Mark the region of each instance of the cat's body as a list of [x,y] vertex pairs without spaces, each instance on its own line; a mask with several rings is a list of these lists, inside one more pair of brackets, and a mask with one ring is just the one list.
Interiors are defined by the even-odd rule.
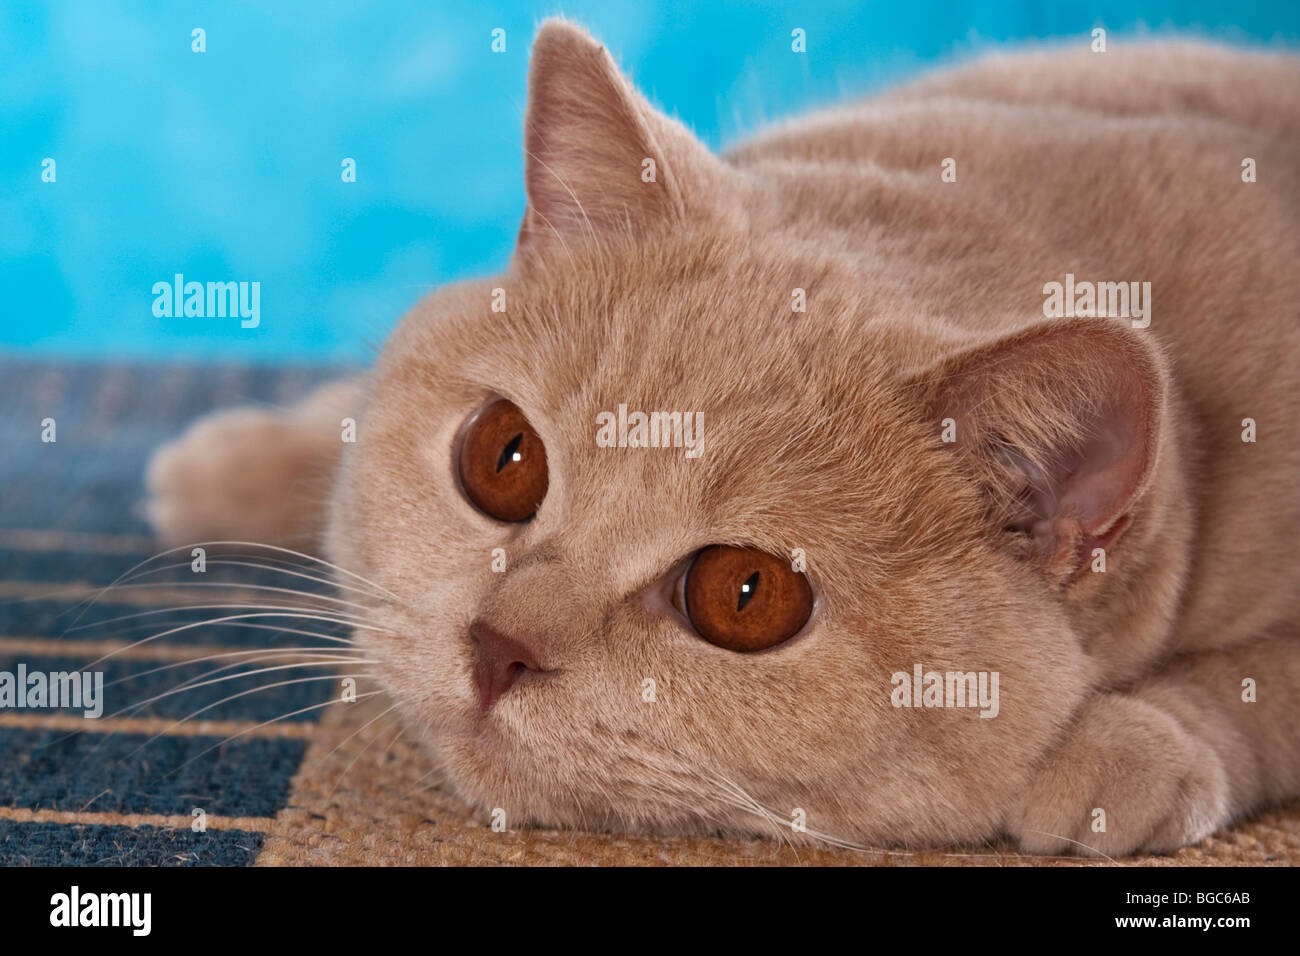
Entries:
[[[988,62],[770,132],[717,159],[638,98],[589,36],[556,22],[544,27],[535,49],[527,134],[529,207],[512,269],[502,278],[448,288],[420,305],[393,337],[366,387],[342,385],[286,414],[228,413],[160,453],[151,470],[156,525],[173,541],[223,536],[282,541],[323,531],[331,558],[396,593],[372,618],[395,634],[370,641],[381,680],[430,739],[463,795],[520,823],[766,832],[800,807],[812,838],[915,845],[1014,837],[1029,851],[1172,849],[1194,841],[1250,809],[1300,793],[1300,593],[1297,387],[1300,383],[1300,66],[1292,59],[1180,46],[1037,54]],[[817,608],[799,636],[755,655],[715,647],[645,596],[710,544],[805,556]],[[530,524],[501,525],[468,505],[455,477],[463,423],[496,394],[516,404],[545,444],[550,489]],[[597,417],[620,406],[700,412],[704,453],[597,446]],[[994,719],[968,708],[897,707],[895,676],[921,670],[998,672],[1002,694]],[[1149,281],[1146,320],[1043,317],[1046,284]],[[527,644],[528,673],[499,698],[474,699],[482,626]],[[340,456],[339,416],[360,420],[324,516],[286,505],[281,475],[328,474]],[[264,508],[225,507],[262,489]],[[1245,158],[1254,159],[1258,182],[1242,181]],[[1259,440],[1242,442],[1247,417]]]
[[[1300,289],[1300,74],[1295,61],[1175,44],[1098,55],[1085,48],[998,59],[931,79],[858,108],[818,115],[732,150],[733,162],[768,178],[777,224],[814,242],[843,241],[871,281],[898,283],[882,295],[906,300],[928,319],[906,330],[900,361],[916,366],[918,352],[937,359],[950,349],[949,333],[984,335],[1020,327],[1043,306],[1044,284],[1072,274],[1082,281],[1150,281],[1155,315],[1149,330],[1173,358],[1178,452],[1187,475],[1186,514],[1198,537],[1178,623],[1178,647],[1184,650],[1229,646],[1294,613],[1300,593],[1300,561],[1288,560],[1286,541],[1300,524]],[[1268,417],[1277,440],[1240,450],[1243,419]],[[1268,165],[1270,185],[1252,192],[1239,173],[1246,156]],[[1258,561],[1248,576],[1224,572],[1262,548],[1282,560]],[[957,158],[958,182],[937,187],[941,159]]]

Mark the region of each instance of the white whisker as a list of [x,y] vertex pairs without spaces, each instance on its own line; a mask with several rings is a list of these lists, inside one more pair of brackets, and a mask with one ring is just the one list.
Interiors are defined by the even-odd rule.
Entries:
[[[333,666],[340,662],[333,660],[315,660],[307,662],[280,665],[232,674],[199,682],[188,681],[171,689],[109,715],[109,719],[133,712],[143,707],[173,695],[224,682],[276,671],[321,665],[326,666]],[[325,679],[342,679],[359,675],[322,675],[316,677],[302,678],[280,684],[268,685],[241,692],[207,706],[194,713],[202,713],[214,706],[233,700],[245,695],[274,687]],[[378,663],[376,661],[348,659],[347,663],[351,665]]]
[[378,594],[400,603],[401,599],[390,591],[362,576],[323,559],[301,552],[273,545],[246,541],[211,541],[179,546],[162,551],[134,565],[94,596],[76,606],[85,605],[73,622],[74,627],[85,612],[110,590],[124,579],[154,561],[179,552],[192,552],[193,548],[234,547],[241,547],[267,550],[290,555],[307,561],[314,562],[367,585],[375,590]]
[[[219,556],[207,559],[207,567],[218,566],[241,567],[288,575],[328,586],[335,589],[365,594],[374,594],[372,592],[325,578],[313,576],[289,567],[272,565],[264,562],[276,559],[264,559],[264,561],[242,560],[233,560],[237,558],[252,557],[243,555]],[[119,579],[122,584],[166,571],[192,567],[190,562],[181,562],[154,569],[145,570],[124,579]],[[241,586],[236,582],[231,582],[229,586],[235,587]],[[110,589],[119,585],[109,585]]]
[[[331,799],[342,781],[361,757],[367,752],[377,738],[372,738],[354,757],[336,780],[329,793],[326,797],[327,801]],[[342,745],[375,722],[396,708],[399,704],[395,703],[364,724],[338,744],[327,756],[332,756]]]
[[[175,627],[142,639],[114,652],[119,653],[123,650],[136,647],[154,640],[197,627],[208,626],[229,621],[263,617],[277,617],[300,618],[325,621],[329,623],[345,623],[328,619],[314,615],[302,615],[277,611],[266,613],[254,613],[228,616],[207,621],[195,622]],[[106,659],[111,655],[106,655],[84,666],[83,670],[92,667]],[[389,630],[355,623],[353,626],[373,630]],[[238,607],[241,605],[218,605],[215,607]],[[338,642],[351,644],[352,642],[340,638]]]
[[[182,660],[135,672],[104,684],[108,687],[127,682],[160,672],[199,663],[232,657],[260,657],[291,656],[295,654],[309,654],[319,657],[327,651],[332,654],[348,655],[367,653],[363,648],[342,648],[295,647],[291,648],[259,648],[208,655]],[[351,657],[342,656],[332,659],[340,661],[355,660]],[[242,661],[228,666],[238,666]],[[208,673],[218,673],[221,669]]]
[[[230,736],[195,755],[169,773],[169,776],[177,772],[211,751],[249,733],[291,717],[327,706],[346,702],[336,698],[306,707],[267,721]],[[383,691],[370,691],[357,695],[354,702],[383,693]]]
[[[234,591],[246,590],[267,591],[291,595],[316,601],[329,601],[366,611],[372,610],[365,605],[339,598],[273,586],[233,582],[197,581],[168,581],[155,583],[135,584],[125,583],[114,586],[114,590],[148,590],[198,588],[218,588]],[[314,608],[304,604],[303,609],[315,609],[335,613],[332,608],[318,606]]]
[[[350,645],[357,643],[349,638],[275,624],[241,621],[232,621],[222,618],[214,618],[199,622],[192,622],[197,624],[234,628],[245,628],[270,631],[273,635],[282,634],[291,634]],[[143,622],[116,629],[115,633],[124,634],[154,627],[157,622]],[[125,645],[108,654],[105,661],[118,654],[131,649],[131,645]],[[203,645],[195,643],[194,649],[201,649]]]

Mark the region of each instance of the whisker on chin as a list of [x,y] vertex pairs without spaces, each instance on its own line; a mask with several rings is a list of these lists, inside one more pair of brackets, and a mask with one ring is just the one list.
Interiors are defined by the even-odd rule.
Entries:
[[[700,766],[685,755],[663,745],[651,744],[655,749],[672,758],[683,767],[688,767],[717,791],[703,796],[718,800],[721,804],[750,813],[771,826],[782,843],[789,846],[798,855],[798,849],[787,831],[789,821],[760,802],[737,782],[716,769],[708,766]],[[803,832],[814,839],[830,846],[862,852],[889,853],[901,855],[914,855],[907,851],[889,850],[842,839],[808,827]]]
[[401,726],[398,732],[385,748],[381,756],[382,759],[387,757],[396,743],[404,734],[406,729],[405,726]]
[[[804,832],[815,839],[827,845],[842,849],[888,855],[913,857],[917,854],[913,851],[868,845],[844,839],[808,827]],[[728,781],[744,794],[746,803],[742,804],[731,804],[741,809],[748,810],[779,825],[783,836],[786,822],[780,815],[761,805],[750,795],[746,793],[733,781]],[[988,854],[975,854],[943,853],[942,857],[983,859]],[[791,848],[797,850],[794,844],[790,843]]]
[[343,739],[325,755],[326,759],[331,756],[344,746],[345,744],[381,718],[398,707],[399,703],[394,703],[370,720],[363,724]]
[[[377,739],[377,734],[355,755],[336,780],[326,797],[326,801],[331,800],[339,785],[363,755],[367,752]],[[332,756],[345,743],[350,740],[366,728],[396,708],[399,703],[394,703],[375,717],[368,721],[333,748],[327,756]]]
[[1130,864],[1115,860],[1103,852],[1087,844],[1061,835],[1039,830],[1030,829],[1026,832],[1034,833],[1059,839],[1097,854],[1105,859],[1112,864],[1118,866]]
[[[778,830],[782,838],[797,855],[797,847],[785,832],[787,821],[782,817],[761,804],[753,797],[732,781],[727,780],[743,801],[732,805],[745,809],[766,820]],[[803,832],[826,844],[840,848],[868,852],[885,852],[875,848],[838,838],[807,827]]]
[[780,841],[786,843],[798,858],[798,851],[779,818],[771,811],[764,807],[738,784],[718,771],[710,771],[715,777],[715,783],[724,794],[723,801],[733,807],[747,811],[757,816],[771,827]]

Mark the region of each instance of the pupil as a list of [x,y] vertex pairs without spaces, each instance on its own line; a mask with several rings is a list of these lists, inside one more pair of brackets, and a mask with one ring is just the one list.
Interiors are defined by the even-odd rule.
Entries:
[[517,452],[522,440],[523,435],[520,433],[513,437],[504,448],[499,458],[496,468],[498,474],[509,462],[522,460],[521,457]]
[[741,587],[741,591],[737,607],[738,612],[743,610],[751,600],[756,592],[760,576],[759,572],[755,572]]

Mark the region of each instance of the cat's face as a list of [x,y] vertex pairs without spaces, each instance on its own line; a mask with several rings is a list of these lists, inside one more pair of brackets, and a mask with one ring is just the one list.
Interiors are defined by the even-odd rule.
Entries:
[[[447,288],[418,307],[393,337],[375,371],[369,405],[335,497],[330,542],[334,557],[400,597],[372,615],[385,630],[359,634],[381,661],[378,674],[412,721],[428,734],[457,789],[483,809],[503,808],[508,823],[770,833],[802,808],[810,834],[864,842],[937,842],[987,831],[1084,691],[1090,675],[1056,591],[992,534],[980,483],[937,438],[942,423],[913,368],[934,358],[914,334],[915,321],[818,250],[760,236],[748,221],[746,187],[615,79],[603,105],[632,110],[659,152],[657,183],[641,181],[642,139],[620,157],[611,131],[597,164],[633,163],[622,180],[566,146],[563,109],[553,117],[562,63],[589,93],[608,60],[590,40],[569,26],[547,26],[537,44],[529,118],[530,210],[514,265],[502,279]],[[897,708],[895,673],[927,670],[999,673],[997,716],[981,717],[980,708]],[[606,447],[598,440],[603,414],[635,411],[692,413],[698,447]],[[711,599],[723,615],[776,589],[795,595],[793,617],[756,636],[757,652],[727,647],[701,623]],[[683,600],[694,557],[718,544],[771,556],[747,591]],[[536,467],[544,448],[544,475],[530,487],[539,500],[530,521],[492,518],[473,484],[507,468]],[[504,397],[523,417],[487,440],[489,474],[468,480],[462,463],[477,415]],[[482,626],[525,646],[528,659],[500,694],[483,691]],[[566,189],[551,192],[534,177],[562,170]],[[794,288],[816,303],[810,314],[791,311]],[[669,229],[649,206],[675,207]],[[806,581],[812,611],[798,605]]]

